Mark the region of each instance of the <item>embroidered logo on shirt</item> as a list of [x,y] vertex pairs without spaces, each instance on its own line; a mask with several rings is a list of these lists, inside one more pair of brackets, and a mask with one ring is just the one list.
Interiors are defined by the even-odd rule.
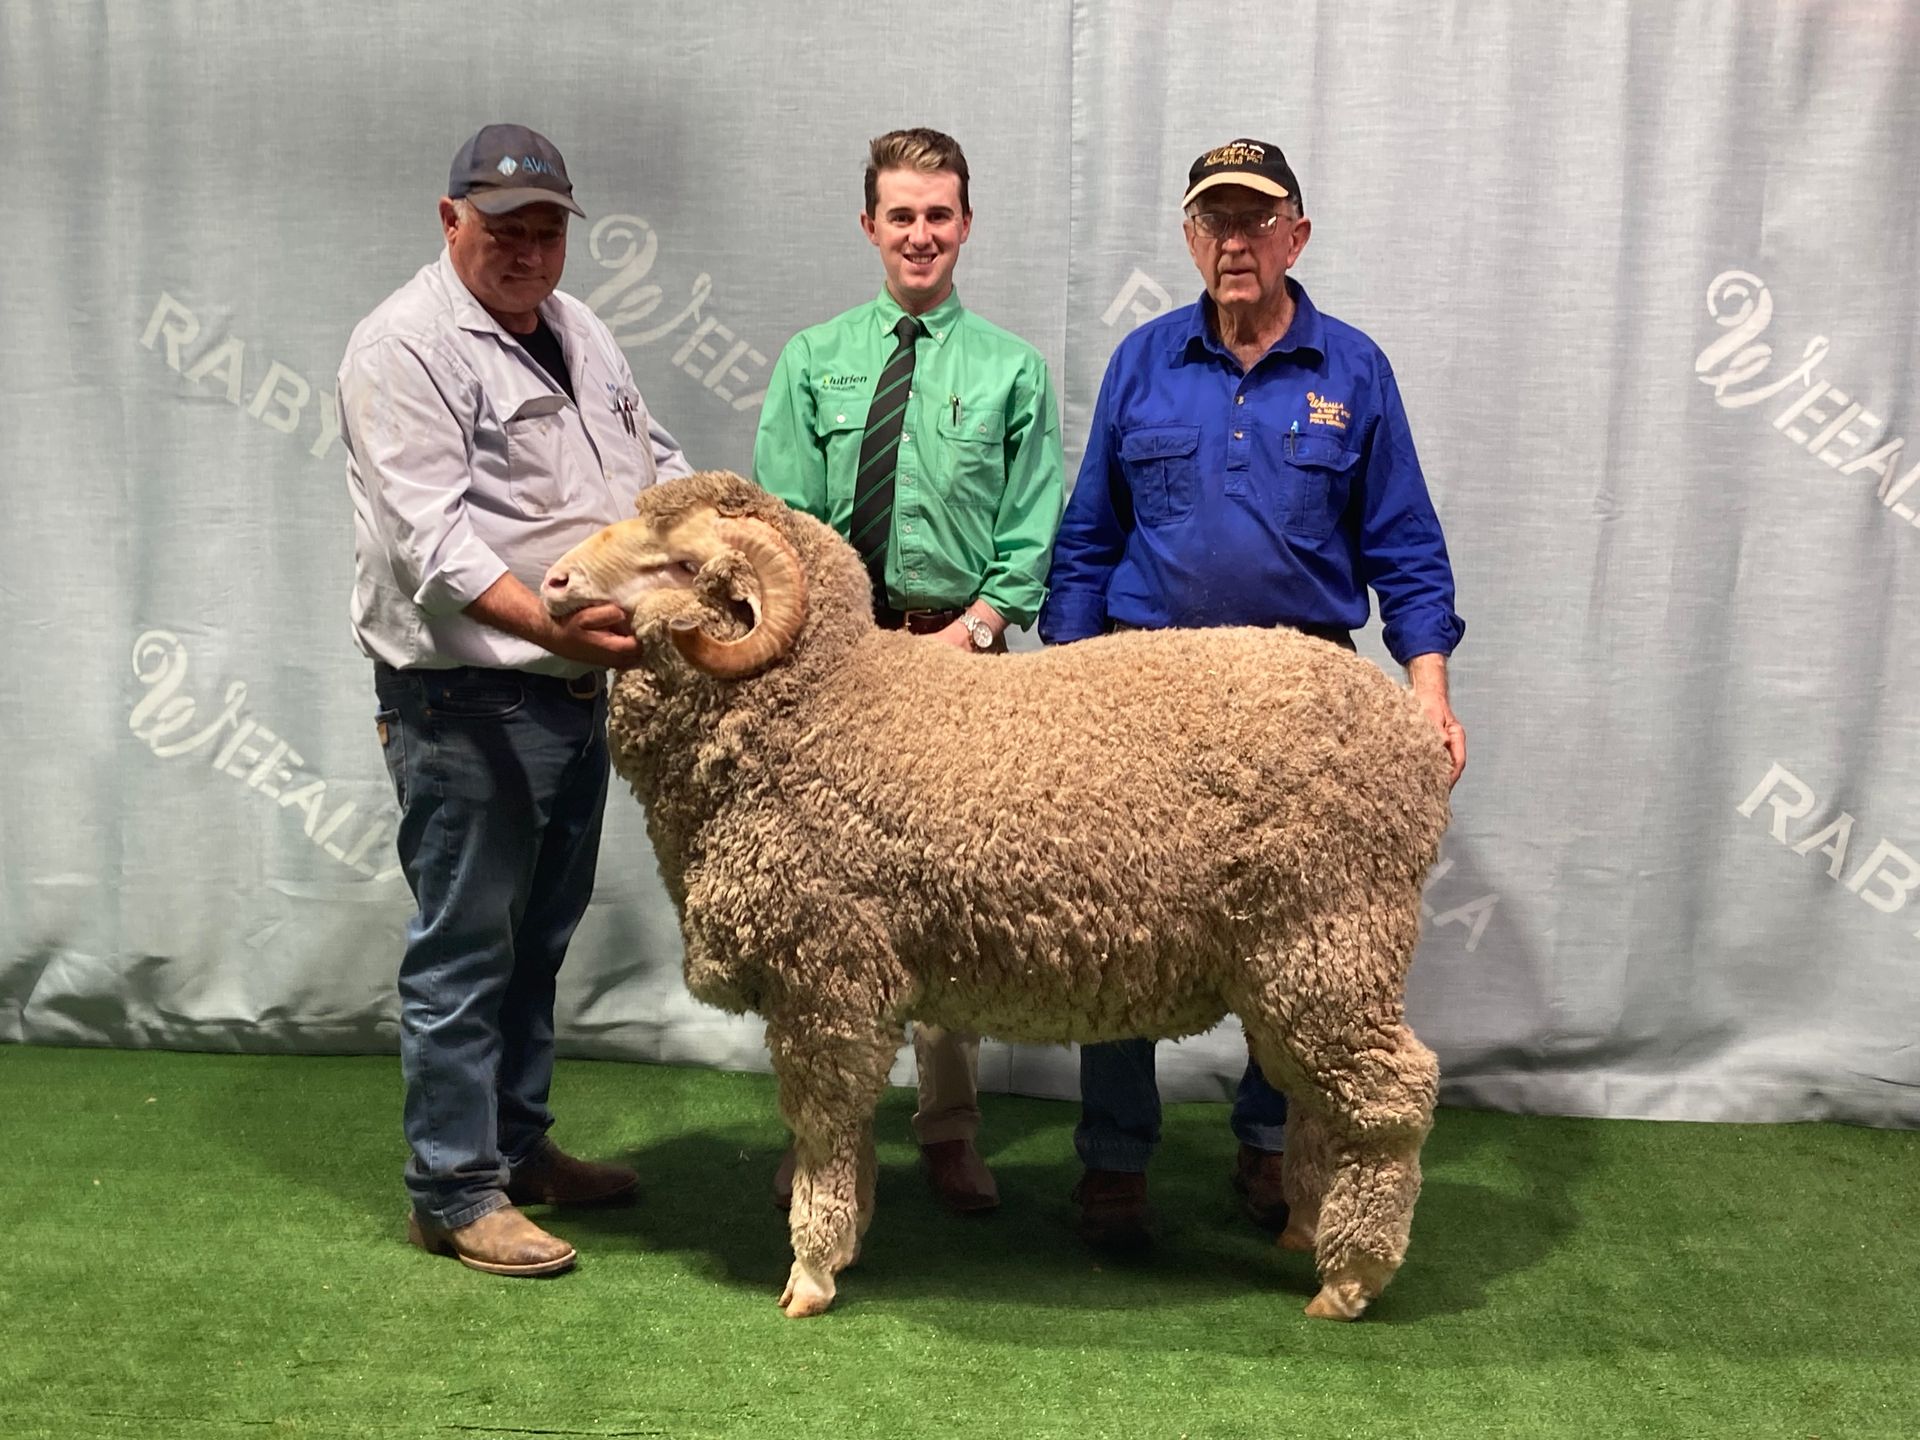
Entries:
[[1351,417],[1348,408],[1342,403],[1309,391],[1307,395],[1310,409],[1309,423],[1344,430]]
[[821,388],[831,390],[855,389],[869,384],[869,377],[861,375],[859,376],[831,376],[822,378],[819,382]]

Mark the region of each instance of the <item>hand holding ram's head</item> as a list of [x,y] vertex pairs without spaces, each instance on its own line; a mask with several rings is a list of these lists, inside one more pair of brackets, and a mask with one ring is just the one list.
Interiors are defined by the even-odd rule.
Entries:
[[572,549],[548,570],[540,592],[550,614],[558,617],[592,604],[612,603],[628,614],[636,636],[658,653],[661,636],[695,669],[722,679],[745,679],[767,668],[791,648],[807,618],[808,588],[800,558],[776,521],[781,503],[728,472],[707,472],[661,483],[639,496],[636,517],[605,528]]

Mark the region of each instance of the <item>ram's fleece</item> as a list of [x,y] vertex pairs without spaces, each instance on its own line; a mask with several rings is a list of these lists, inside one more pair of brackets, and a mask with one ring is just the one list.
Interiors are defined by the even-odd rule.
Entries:
[[641,494],[637,517],[592,536],[548,571],[544,596],[553,614],[608,600],[631,612],[645,660],[614,686],[610,725],[614,762],[644,804],[661,871],[682,918],[689,990],[715,1006],[761,1013],[799,1163],[790,1216],[795,1261],[781,1303],[793,1317],[824,1311],[873,1214],[872,1114],[909,1018],[1031,1043],[1190,1035],[1236,1013],[1265,1072],[1295,1100],[1285,1170],[1292,1218],[1280,1244],[1314,1252],[1322,1285],[1307,1313],[1352,1319],[1386,1284],[1405,1254],[1438,1068],[1403,1020],[1403,981],[1417,940],[1421,888],[1448,819],[1448,759],[1410,694],[1367,661],[1298,633],[1246,629],[1125,633],[1033,654],[983,658],[873,625],[866,572],[845,541],[734,475],[714,472],[668,481]]

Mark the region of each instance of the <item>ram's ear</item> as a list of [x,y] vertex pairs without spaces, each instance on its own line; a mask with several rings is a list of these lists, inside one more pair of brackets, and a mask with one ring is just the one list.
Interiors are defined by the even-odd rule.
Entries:
[[744,679],[756,674],[783,657],[796,641],[807,616],[807,579],[792,546],[773,525],[758,519],[724,517],[713,520],[711,534],[718,544],[705,561],[695,589],[703,588],[710,568],[715,587],[725,586],[727,601],[746,607],[751,617],[745,635],[723,640],[703,629],[673,635],[679,653],[695,668],[720,679]]
[[651,592],[644,598],[632,616],[633,634],[644,644],[662,643],[672,633],[696,629],[711,620],[714,608],[706,603],[689,587]]
[[705,562],[693,583],[694,591],[717,608],[725,610],[730,602],[747,602],[756,592],[756,574],[751,561],[740,550],[723,550]]

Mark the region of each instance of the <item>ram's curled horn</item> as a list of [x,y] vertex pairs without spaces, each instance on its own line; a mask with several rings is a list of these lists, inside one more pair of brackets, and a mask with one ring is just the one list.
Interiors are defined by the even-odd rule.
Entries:
[[690,665],[717,678],[740,679],[756,674],[788,652],[804,624],[808,606],[806,579],[796,552],[771,524],[757,519],[715,516],[709,525],[701,527],[701,562],[728,548],[742,553],[756,577],[752,590],[745,598],[755,621],[747,634],[734,641],[719,640],[700,629],[671,631],[672,642]]

